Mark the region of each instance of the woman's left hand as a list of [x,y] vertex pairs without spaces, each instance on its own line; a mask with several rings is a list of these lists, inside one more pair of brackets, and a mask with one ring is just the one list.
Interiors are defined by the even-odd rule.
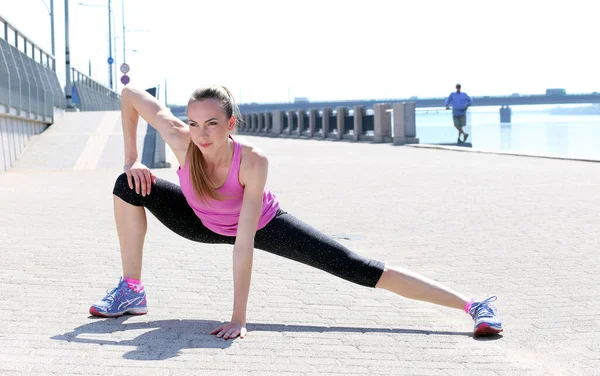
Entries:
[[232,339],[237,337],[244,338],[247,332],[245,324],[234,323],[230,323],[225,325],[220,326],[212,331],[210,334],[215,335],[220,338],[226,339]]

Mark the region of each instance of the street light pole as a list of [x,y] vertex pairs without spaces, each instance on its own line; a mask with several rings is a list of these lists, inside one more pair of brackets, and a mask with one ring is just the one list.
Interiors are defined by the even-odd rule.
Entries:
[[116,92],[118,88],[117,71],[117,43],[116,22],[114,22],[113,25],[113,40],[114,44],[113,49],[113,76],[115,81],[114,82],[114,89]]
[[167,81],[165,77],[164,88],[165,103],[165,107],[166,106],[168,107],[167,90]]
[[123,32],[122,36],[123,40],[123,63],[126,63],[126,58],[125,60],[126,52],[126,43],[125,39],[126,33],[125,23],[124,16],[124,9],[125,11],[124,2],[126,0],[121,0],[122,6],[122,24]]
[[66,86],[65,90],[66,98],[66,108],[68,112],[72,107],[72,99],[71,76],[70,56],[69,33],[69,21],[68,14],[69,0],[65,0],[65,51],[66,73]]
[[[108,40],[109,44],[108,52],[109,58],[112,57],[112,39],[111,18],[111,0],[108,0],[108,28],[109,36]],[[109,86],[112,91],[113,88],[113,77],[111,64],[109,62],[108,66],[109,82]]]
[[54,0],[50,0],[50,6],[51,26],[51,51],[53,56],[55,56],[55,42],[54,13]]
[[[50,17],[51,25],[51,52],[53,57],[55,57],[55,41],[54,22],[54,0],[50,0],[50,4],[49,8],[48,6],[44,0],[41,0],[47,9]],[[54,59],[52,69],[55,73],[56,72],[55,61]]]

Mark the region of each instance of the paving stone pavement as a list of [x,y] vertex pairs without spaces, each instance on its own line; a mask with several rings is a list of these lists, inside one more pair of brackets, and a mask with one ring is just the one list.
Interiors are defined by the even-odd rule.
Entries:
[[[462,312],[400,297],[386,291],[364,288],[295,262],[256,250],[248,312],[248,338],[226,341],[209,336],[209,331],[230,317],[232,304],[231,246],[197,244],[176,236],[149,214],[143,276],[149,300],[149,315],[114,319],[91,319],[88,306],[116,284],[120,274],[120,257],[112,210],[111,187],[120,171],[119,167],[90,170],[52,169],[42,160],[38,171],[28,154],[28,169],[0,174],[0,375],[8,375],[360,375],[598,375],[600,367],[599,270],[600,164],[341,142],[245,137],[265,150],[270,157],[269,187],[278,195],[283,208],[360,253],[422,273],[467,294],[482,297],[498,295],[497,305],[505,328],[504,335],[489,339],[472,338],[472,319]],[[177,182],[175,169],[154,170],[158,176]]]

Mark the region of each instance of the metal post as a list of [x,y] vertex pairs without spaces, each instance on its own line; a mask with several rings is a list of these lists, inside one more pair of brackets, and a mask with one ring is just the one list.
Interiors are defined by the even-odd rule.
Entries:
[[88,74],[89,77],[92,77],[91,59],[90,57],[89,59]]
[[51,51],[54,58],[55,55],[55,37],[54,18],[54,0],[50,0],[50,7],[51,27]]
[[[108,29],[109,35],[108,40],[109,44],[108,53],[109,57],[112,57],[112,39],[111,18],[111,0],[108,0]],[[112,91],[113,88],[113,80],[112,69],[111,64],[108,64],[109,86]]]
[[113,73],[114,87],[114,91],[116,91],[118,87],[118,79],[117,68],[118,64],[117,63],[117,45],[116,41],[117,37],[116,28],[116,22],[114,22],[112,26],[113,38]]
[[124,7],[124,0],[121,0],[122,6],[122,24],[123,32],[122,36],[123,42],[123,63],[126,63],[126,57],[125,59],[126,53],[126,43],[125,39],[126,35],[126,30],[125,26],[124,13],[125,8]]
[[72,99],[71,76],[70,56],[69,35],[69,21],[68,14],[69,4],[69,0],[65,0],[65,51],[66,73],[66,86],[65,90],[66,98],[66,108],[68,109],[72,108]]

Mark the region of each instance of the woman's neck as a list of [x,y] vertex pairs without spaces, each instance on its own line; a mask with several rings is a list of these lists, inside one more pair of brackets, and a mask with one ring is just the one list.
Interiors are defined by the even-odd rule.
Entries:
[[215,150],[215,153],[211,155],[204,155],[204,158],[208,169],[214,169],[225,166],[228,166],[232,157],[233,141],[229,137],[228,140],[219,150]]

